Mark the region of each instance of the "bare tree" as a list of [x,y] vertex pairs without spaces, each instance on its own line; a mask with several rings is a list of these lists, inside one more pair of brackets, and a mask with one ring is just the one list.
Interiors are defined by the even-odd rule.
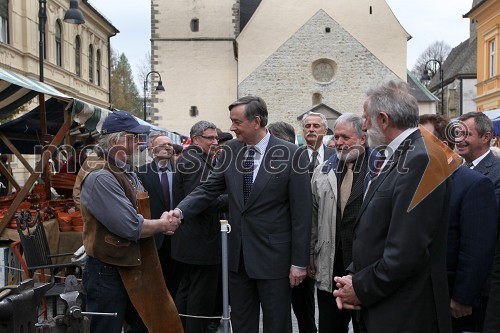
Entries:
[[[430,60],[439,60],[442,64],[450,52],[452,47],[443,41],[436,41],[426,48],[420,55],[417,59],[415,64],[412,70],[412,74],[419,78],[421,77],[425,69],[426,63]],[[430,71],[429,74],[432,78],[439,69],[439,65],[435,62],[430,62],[427,68]]]
[[138,75],[138,79],[140,82],[144,82],[147,75],[152,69],[151,54],[149,51],[145,54],[144,58],[140,64],[136,67]]

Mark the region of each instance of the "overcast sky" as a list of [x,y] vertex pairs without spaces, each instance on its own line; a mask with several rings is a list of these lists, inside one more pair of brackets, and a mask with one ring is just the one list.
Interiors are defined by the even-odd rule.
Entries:
[[[418,56],[431,44],[435,41],[443,41],[454,47],[469,37],[469,20],[461,17],[471,9],[472,0],[386,0],[401,24],[412,37],[408,44],[407,68],[411,70]],[[89,2],[115,26],[121,32],[116,36],[111,38],[112,47],[120,53],[125,53],[131,65],[138,88],[141,94],[142,83],[137,80],[138,67],[145,62],[146,55],[150,50],[150,20],[151,0],[124,1],[120,0],[90,0]]]

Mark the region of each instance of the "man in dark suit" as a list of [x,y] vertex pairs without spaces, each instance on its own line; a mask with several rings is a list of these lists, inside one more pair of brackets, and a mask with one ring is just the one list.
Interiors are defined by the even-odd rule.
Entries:
[[[227,210],[227,195],[223,195],[212,202],[209,207],[197,215],[185,218],[178,234],[172,237],[172,257],[181,264],[181,279],[175,300],[178,312],[192,316],[212,316],[217,296],[219,277],[221,269],[221,246],[219,213]],[[174,184],[178,190],[174,195],[174,207],[180,202],[199,185],[204,183],[213,169],[212,161],[218,144],[218,135],[215,124],[206,121],[199,121],[193,125],[190,131],[191,145],[183,151],[176,165],[176,172],[174,176]],[[205,332],[209,320],[196,318],[184,317],[181,318],[186,333],[194,333]]]
[[[326,170],[333,170],[337,180],[336,197],[337,202],[336,207],[335,221],[331,221],[329,226],[322,225],[318,228],[336,237],[331,241],[331,249],[328,251],[328,244],[323,245],[320,253],[314,255],[318,257],[334,258],[332,270],[328,275],[330,281],[317,281],[317,291],[319,315],[319,332],[347,333],[351,316],[349,310],[339,310],[336,305],[335,298],[332,294],[334,288],[333,276],[344,275],[347,267],[352,262],[352,246],[354,225],[363,200],[363,188],[369,172],[374,170],[368,166],[374,163],[371,157],[371,149],[365,148],[366,140],[366,134],[363,130],[363,121],[361,116],[351,113],[345,113],[336,120],[333,130],[335,141],[336,154],[329,158],[325,165]],[[314,278],[317,268],[312,260],[309,275]],[[318,212],[319,216],[324,216],[328,212]],[[312,234],[314,235],[319,231],[313,230]]]
[[290,143],[271,136],[266,129],[268,115],[266,103],[259,97],[247,96],[240,99],[230,105],[231,131],[235,132],[237,139],[230,141],[224,146],[218,163],[208,181],[198,187],[180,203],[172,214],[176,217],[183,216],[186,220],[198,214],[227,189],[229,200],[229,219],[232,230],[228,237],[228,248],[229,280],[232,327],[235,332],[243,333],[248,332],[255,333],[259,332],[259,313],[262,306],[264,331],[270,333],[284,333],[291,332],[291,317],[290,312],[291,288],[300,284],[306,275],[306,267],[308,263],[311,220],[311,201],[310,182],[307,172],[307,159],[298,152],[298,147]]
[[460,121],[457,142],[457,151],[464,159],[467,166],[481,173],[489,178],[494,183],[497,200],[500,204],[500,159],[496,157],[490,149],[490,145],[493,134],[493,125],[491,120],[483,112],[469,112],[457,118]]
[[[153,160],[151,163],[141,166],[138,171],[138,176],[149,195],[150,201],[151,218],[158,218],[165,211],[171,210],[173,206],[173,193],[177,192],[173,184],[173,174],[175,166],[170,160],[173,153],[172,142],[168,136],[162,135],[158,135],[150,138],[149,152]],[[172,297],[174,300],[176,293],[180,278],[178,268],[171,256],[171,236],[160,234],[155,235],[155,241],[158,251],[160,261],[167,286]]]
[[492,277],[491,280],[491,288],[489,296],[489,301],[487,307],[486,315],[483,329],[483,333],[495,333],[500,332],[500,239],[497,243],[495,254]]
[[[483,312],[481,301],[481,292],[490,273],[495,249],[497,231],[498,209],[493,183],[487,177],[464,166],[460,166],[451,176],[452,192],[450,202],[450,218],[448,227],[447,258],[448,283],[450,292],[450,309],[452,320],[453,332],[478,332],[482,330]],[[429,114],[420,116],[420,124],[439,139],[446,146],[453,149],[455,144],[446,138],[447,129],[450,129],[448,119],[441,115]]]
[[334,278],[339,289],[334,291],[339,308],[360,309],[359,328],[361,332],[382,332],[386,333],[415,332],[450,332],[449,299],[446,277],[446,244],[450,189],[448,179],[449,169],[446,157],[440,146],[426,143],[418,127],[418,104],[415,98],[409,93],[407,83],[391,81],[370,91],[364,106],[364,118],[370,147],[385,148],[386,159],[378,176],[373,179],[366,192],[355,226],[353,240],[353,261],[348,269],[353,275]]

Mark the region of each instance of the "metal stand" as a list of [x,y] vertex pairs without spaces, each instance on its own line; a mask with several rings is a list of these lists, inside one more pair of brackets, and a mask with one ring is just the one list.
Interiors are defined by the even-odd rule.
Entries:
[[227,239],[227,235],[231,230],[231,226],[229,225],[227,220],[221,220],[221,234],[222,256],[222,279],[223,301],[223,316],[222,320],[223,324],[223,333],[229,333],[229,302],[228,295],[229,297],[228,288],[228,260]]

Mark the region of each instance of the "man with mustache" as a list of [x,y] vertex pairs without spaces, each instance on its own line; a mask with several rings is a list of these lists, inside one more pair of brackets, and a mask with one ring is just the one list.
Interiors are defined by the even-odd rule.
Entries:
[[334,277],[338,290],[334,291],[339,309],[361,309],[358,323],[360,332],[408,333],[433,332],[451,332],[446,269],[446,246],[450,191],[449,166],[443,150],[436,144],[430,144],[418,129],[419,117],[418,102],[409,92],[408,85],[401,81],[391,81],[369,91],[364,107],[364,129],[368,131],[369,144],[372,148],[385,149],[386,159],[379,174],[373,178],[367,190],[354,227],[352,254],[353,261],[348,268],[351,275]]
[[[312,177],[314,169],[335,154],[335,150],[323,144],[323,137],[327,134],[328,126],[326,118],[323,114],[309,111],[303,116],[302,121],[303,136],[306,142],[305,146],[301,147],[302,150],[306,150],[309,161],[309,176]],[[315,321],[314,290],[314,280],[307,276],[301,285],[293,289],[292,294],[292,305],[298,324],[300,333],[313,333],[317,332]]]

